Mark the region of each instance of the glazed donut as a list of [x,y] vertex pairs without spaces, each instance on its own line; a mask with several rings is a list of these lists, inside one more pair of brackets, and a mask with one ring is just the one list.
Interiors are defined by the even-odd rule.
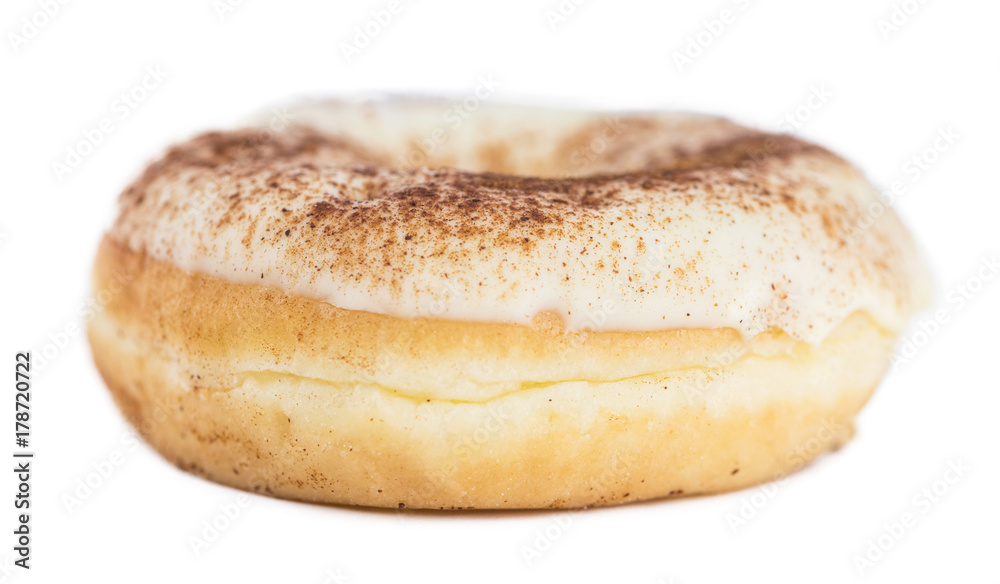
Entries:
[[204,134],[170,149],[119,196],[119,214],[100,245],[94,268],[95,291],[115,290],[88,328],[95,363],[123,414],[161,454],[179,467],[227,485],[291,499],[370,506],[444,509],[572,508],[731,490],[780,477],[851,438],[855,416],[886,372],[896,336],[913,313],[929,301],[930,281],[914,243],[893,211],[879,204],[878,194],[855,168],[829,151],[793,137],[752,130],[721,119],[690,114],[600,113],[485,104],[463,119],[441,101],[314,102],[291,109],[288,128],[264,120],[248,128]]

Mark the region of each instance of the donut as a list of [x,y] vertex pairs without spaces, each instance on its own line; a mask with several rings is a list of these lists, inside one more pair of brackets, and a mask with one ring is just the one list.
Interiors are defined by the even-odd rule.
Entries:
[[120,194],[117,217],[100,242],[93,271],[93,290],[107,300],[87,326],[93,358],[118,408],[149,444],[177,467],[226,485],[287,499],[378,507],[438,509],[576,508],[735,490],[784,476],[851,440],[855,417],[889,368],[895,340],[913,314],[930,302],[930,278],[911,235],[859,170],[837,155],[793,136],[763,132],[715,117],[687,113],[582,111],[485,103],[471,113],[437,100],[309,102],[235,129],[206,133],[169,149]]

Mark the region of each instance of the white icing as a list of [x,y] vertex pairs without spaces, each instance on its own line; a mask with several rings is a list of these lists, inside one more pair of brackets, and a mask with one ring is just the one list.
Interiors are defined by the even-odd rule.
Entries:
[[[865,310],[885,328],[896,331],[929,298],[929,279],[911,238],[891,209],[876,205],[878,194],[856,170],[831,155],[814,153],[768,162],[769,175],[752,177],[737,168],[715,169],[708,180],[675,185],[670,191],[642,189],[627,181],[607,181],[620,191],[613,207],[578,208],[562,219],[562,231],[538,234],[527,221],[523,232],[535,245],[484,245],[485,236],[460,234],[461,221],[489,221],[453,216],[450,229],[412,234],[406,225],[384,226],[371,233],[389,234],[409,253],[382,266],[384,241],[353,236],[351,250],[371,262],[344,263],[344,248],[317,246],[303,256],[302,226],[286,237],[275,236],[272,227],[332,196],[363,200],[363,186],[377,180],[386,193],[431,180],[448,184],[448,175],[431,176],[430,171],[384,170],[374,177],[353,174],[350,163],[318,156],[323,181],[305,178],[295,198],[260,197],[244,202],[245,218],[226,221],[228,192],[247,187],[222,172],[195,168],[155,179],[146,189],[141,208],[129,208],[123,197],[123,214],[111,234],[134,248],[187,269],[243,283],[268,285],[345,308],[400,316],[527,324],[540,311],[559,313],[569,330],[640,330],[731,327],[748,336],[776,326],[798,339],[817,344],[852,312]],[[583,175],[596,170],[623,170],[673,160],[676,146],[693,151],[748,130],[710,118],[658,115],[663,127],[645,130],[637,144],[634,127],[607,139],[627,146],[614,161],[588,150],[588,165],[542,165],[571,133],[608,123],[615,115],[484,105],[446,135],[422,161],[432,165],[446,162],[479,172],[490,162],[477,155],[476,144],[509,139],[513,170],[558,175]],[[295,120],[355,140],[385,159],[397,161],[414,151],[409,147],[444,125],[449,104],[388,101],[376,104],[313,104],[290,110]],[[799,208],[776,203],[760,206],[760,189],[793,196]],[[376,197],[357,203],[399,217],[386,198]],[[831,232],[824,228],[824,215],[838,220]],[[522,237],[521,226],[512,226],[509,237]],[[500,191],[475,196],[502,199]],[[872,220],[866,208],[884,211]],[[330,180],[342,185],[339,192],[331,191]]]

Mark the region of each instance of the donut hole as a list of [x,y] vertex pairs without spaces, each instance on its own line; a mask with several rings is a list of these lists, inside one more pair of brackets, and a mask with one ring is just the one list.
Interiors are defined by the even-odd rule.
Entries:
[[569,178],[600,174],[632,172],[681,166],[707,149],[753,133],[725,120],[692,114],[653,114],[641,112],[590,112],[481,102],[472,109],[459,100],[414,99],[402,105],[396,99],[390,108],[382,102],[314,102],[291,108],[289,117],[298,125],[303,125],[362,144],[384,166],[400,170],[447,167],[474,173],[493,173],[536,178]]

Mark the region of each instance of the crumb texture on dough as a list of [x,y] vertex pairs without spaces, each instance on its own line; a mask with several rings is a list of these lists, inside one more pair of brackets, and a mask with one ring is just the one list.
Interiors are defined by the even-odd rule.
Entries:
[[851,316],[817,346],[796,340],[777,330],[745,340],[733,330],[704,329],[645,332],[562,332],[551,327],[402,318],[339,308],[258,284],[241,284],[187,271],[107,239],[101,245],[94,271],[95,288],[109,291],[107,303],[89,324],[88,334],[97,367],[126,417],[158,451],[177,466],[231,486],[287,498],[397,508],[566,508],[731,490],[784,476],[852,437],[854,419],[886,368],[894,337],[862,312]]

